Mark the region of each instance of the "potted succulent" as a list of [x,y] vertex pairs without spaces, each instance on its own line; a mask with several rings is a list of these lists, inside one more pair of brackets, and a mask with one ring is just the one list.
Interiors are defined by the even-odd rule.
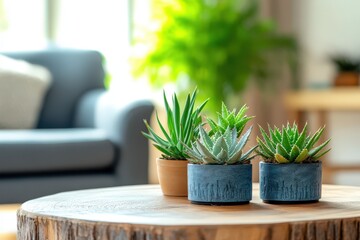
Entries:
[[337,69],[337,73],[335,78],[334,81],[334,86],[358,86],[359,84],[360,61],[349,57],[343,56],[337,56],[332,58],[332,61],[335,65]]
[[199,127],[201,126],[202,122],[200,114],[207,101],[204,102],[195,109],[195,103],[197,91],[195,90],[192,94],[187,96],[183,111],[181,113],[181,108],[176,94],[173,95],[171,108],[167,100],[165,92],[163,96],[167,118],[167,131],[156,114],[157,122],[164,136],[163,138],[156,134],[145,120],[145,124],[148,130],[148,134],[143,132],[143,135],[153,142],[153,145],[162,152],[162,156],[157,159],[157,167],[159,180],[163,194],[169,196],[187,196],[187,160],[188,156],[185,151],[185,146],[191,146],[191,143],[199,136]]
[[264,161],[260,162],[260,197],[264,202],[273,203],[292,203],[315,202],[321,198],[322,174],[322,164],[319,159],[331,149],[324,150],[325,146],[329,143],[330,139],[315,147],[325,128],[323,127],[317,130],[312,136],[307,134],[307,123],[300,133],[295,122],[292,126],[288,124],[280,130],[278,127],[271,128],[269,125],[268,135],[264,129],[260,127],[260,131],[263,139],[257,137],[258,147],[257,151]]
[[[223,104],[222,116],[219,113],[219,119],[224,119],[224,115],[228,121],[221,122],[222,127],[214,122],[212,123],[213,127],[208,133],[202,128],[200,128],[200,137],[192,144],[191,148],[185,145],[186,151],[189,156],[188,173],[188,198],[192,203],[218,205],[237,204],[248,203],[252,198],[252,166],[249,161],[255,156],[250,156],[256,146],[244,153],[243,149],[247,142],[252,129],[251,126],[239,139],[238,137],[248,120],[246,116],[239,119],[235,123],[235,111],[229,113]],[[244,115],[245,106],[237,116]],[[240,128],[229,128],[233,123]],[[223,133],[221,129],[227,125]]]

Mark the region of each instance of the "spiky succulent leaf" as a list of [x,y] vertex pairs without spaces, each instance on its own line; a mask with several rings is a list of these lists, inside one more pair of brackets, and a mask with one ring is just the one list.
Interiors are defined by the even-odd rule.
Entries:
[[233,129],[234,127],[237,131],[237,137],[239,137],[240,136],[248,121],[249,121],[254,117],[249,117],[245,115],[245,114],[248,109],[247,105],[243,105],[239,111],[237,113],[235,109],[231,111],[230,112],[224,103],[222,103],[221,113],[216,113],[218,114],[218,118],[217,122],[214,121],[208,118],[208,122],[211,129],[209,133],[211,137],[213,135],[217,132],[225,133],[226,129],[228,128]]
[[291,145],[288,134],[285,128],[283,132],[282,130],[282,139],[281,144],[286,151],[286,152],[290,153],[292,147],[291,146]]
[[260,125],[259,127],[260,131],[267,145],[273,153],[274,152],[275,152],[276,145],[270,138],[265,131]]
[[309,149],[313,147],[315,143],[319,140],[321,135],[322,135],[323,132],[325,127],[320,128],[317,132],[316,130],[315,134],[310,138],[311,139],[307,142],[306,147],[308,149]]
[[290,153],[288,152],[287,151],[279,142],[276,147],[276,153],[279,154],[285,158],[289,161],[290,157]]
[[293,162],[297,157],[300,153],[300,150],[298,146],[297,145],[293,145],[293,146],[290,153],[290,161]]
[[307,124],[306,123],[301,133],[297,139],[295,143],[295,145],[296,145],[300,148],[298,149],[303,149],[306,143],[305,141],[306,141],[307,128]]
[[175,93],[172,97],[172,103],[171,108],[166,96],[165,91],[163,93],[163,97],[167,119],[167,130],[161,122],[156,113],[156,120],[165,139],[156,134],[146,121],[144,121],[148,131],[148,133],[143,133],[144,136],[153,142],[154,146],[162,152],[162,158],[167,159],[174,159],[185,160],[189,157],[185,150],[184,144],[185,145],[190,147],[192,142],[199,137],[199,127],[202,123],[200,114],[207,101],[204,102],[194,109],[197,92],[195,89],[192,94],[187,96],[183,110],[181,112],[181,106]]
[[225,149],[221,149],[221,151],[216,157],[220,164],[224,164],[228,158],[228,153]]
[[240,139],[236,139],[237,131],[234,127],[233,129],[227,128],[224,133],[216,132],[215,135],[211,136],[204,130],[200,128],[200,138],[192,145],[192,149],[186,148],[187,153],[190,157],[188,161],[193,163],[210,164],[238,164],[244,161],[249,161],[253,157],[249,155],[254,151],[256,147],[254,147],[247,152],[246,156],[242,155],[243,149],[245,145],[249,138],[250,133],[252,128],[249,128],[243,136],[242,135]]
[[275,129],[271,129],[270,125],[268,125],[269,133],[271,137],[272,141],[273,141],[275,146],[274,146],[276,149],[276,143],[280,142],[281,140],[281,138],[278,138],[276,134],[275,133]]
[[330,151],[332,149],[328,149],[324,151],[319,153],[314,156],[313,155],[313,159],[317,160],[318,159]]
[[209,149],[212,149],[214,147],[214,143],[212,141],[210,137],[205,131],[203,128],[200,128],[200,136],[203,141],[205,146]]
[[330,139],[329,139],[320,145],[314,148],[309,151],[309,156],[313,157],[325,147],[330,141]]
[[303,149],[297,157],[294,162],[296,163],[300,163],[302,162],[309,157],[308,151],[305,147],[305,149]]
[[227,164],[234,164],[239,161],[240,158],[240,161],[244,161],[242,160],[241,159],[242,155],[242,151],[237,151],[239,152],[234,152],[229,158],[227,161]]
[[289,163],[289,160],[285,158],[285,157],[280,154],[276,153],[275,156],[276,161],[279,163]]
[[240,139],[235,147],[234,151],[237,151],[243,149],[243,148],[248,140],[249,137],[251,133],[252,129],[252,127],[250,127]]
[[280,142],[282,139],[281,133],[279,128],[275,127],[274,132],[277,138],[277,140],[278,138]]
[[224,136],[220,137],[215,141],[214,146],[212,150],[214,155],[218,155],[221,151],[221,150],[225,150],[228,151],[228,147],[224,138]]
[[270,159],[274,158],[275,151],[273,151],[258,137],[257,136],[257,141],[259,145],[258,153],[265,159]]
[[269,135],[260,126],[260,132],[263,139],[257,137],[257,141],[259,145],[257,152],[259,155],[263,157],[266,162],[281,163],[291,163],[314,162],[316,161],[330,150],[323,150],[325,146],[329,143],[330,139],[327,140],[315,148],[314,146],[319,139],[325,128],[323,127],[317,130],[314,135],[310,136],[307,132],[307,123],[300,133],[297,126],[295,123],[293,125],[287,124],[285,128],[284,125],[281,130],[276,127],[272,128],[268,126]]
[[228,132],[227,130],[228,134],[225,133],[224,136],[225,134],[225,139],[227,143],[229,148],[229,152],[232,153],[234,152],[236,145],[232,145],[233,142],[236,142],[237,138],[237,132],[235,128],[229,131]]
[[240,161],[249,160],[250,160],[256,156],[257,155],[253,155],[253,156],[249,158],[250,154],[258,147],[256,146],[253,147],[246,152],[246,153],[241,156]]

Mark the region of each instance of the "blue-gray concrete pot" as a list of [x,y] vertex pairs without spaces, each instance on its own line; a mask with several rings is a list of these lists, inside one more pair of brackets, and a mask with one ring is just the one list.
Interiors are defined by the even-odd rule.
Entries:
[[252,164],[228,165],[210,165],[188,164],[188,199],[193,203],[215,205],[231,205],[248,203],[252,198]]
[[321,162],[313,163],[304,163],[298,164],[294,163],[288,164],[279,164],[260,162],[260,197],[264,202],[273,203],[297,203],[316,202],[321,198],[322,176],[322,166]]

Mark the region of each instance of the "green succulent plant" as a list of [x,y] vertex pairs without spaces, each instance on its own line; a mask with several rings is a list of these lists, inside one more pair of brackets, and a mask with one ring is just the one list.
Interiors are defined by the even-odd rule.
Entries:
[[337,68],[338,72],[359,72],[360,70],[360,61],[357,59],[353,59],[349,57],[343,56],[339,55],[341,56],[335,56],[331,59]]
[[142,132],[144,136],[151,140],[156,148],[162,152],[162,158],[170,160],[186,160],[188,157],[184,150],[184,146],[189,145],[198,138],[199,132],[199,128],[202,124],[202,120],[200,114],[207,102],[207,100],[194,109],[196,99],[197,91],[196,89],[192,94],[188,94],[183,111],[181,113],[181,108],[176,94],[173,95],[172,100],[172,109],[167,100],[165,92],[164,91],[163,96],[167,117],[167,122],[168,132],[159,119],[157,112],[156,113],[156,120],[165,138],[160,137],[150,126],[146,120],[143,120],[148,130],[148,133]]
[[248,163],[255,156],[250,156],[257,146],[253,147],[245,153],[243,153],[243,149],[247,142],[252,129],[252,127],[249,128],[243,136],[239,140],[237,137],[237,132],[236,128],[231,129],[229,128],[226,129],[225,133],[216,132],[215,135],[211,136],[201,127],[200,130],[200,138],[193,143],[191,148],[185,145],[186,151],[189,156],[189,162],[196,164],[207,164],[228,165],[244,163]]
[[260,127],[261,134],[264,139],[257,138],[259,148],[257,150],[258,154],[263,158],[265,162],[278,163],[294,163],[317,162],[320,157],[327,153],[330,149],[323,151],[324,147],[330,142],[330,138],[316,147],[314,147],[320,138],[325,128],[323,127],[319,129],[311,136],[307,134],[307,123],[300,133],[295,122],[291,127],[288,123],[286,127],[283,126],[281,130],[276,127],[272,128],[268,127],[269,134],[266,133],[264,129]]
[[221,109],[221,113],[218,113],[218,121],[217,123],[213,120],[209,118],[207,119],[208,123],[211,128],[210,133],[208,134],[213,135],[217,132],[223,133],[223,135],[228,128],[233,129],[235,128],[237,132],[237,137],[239,137],[248,121],[252,119],[254,117],[249,117],[245,114],[248,109],[247,105],[243,105],[237,113],[235,109],[231,110],[230,112],[223,101]]

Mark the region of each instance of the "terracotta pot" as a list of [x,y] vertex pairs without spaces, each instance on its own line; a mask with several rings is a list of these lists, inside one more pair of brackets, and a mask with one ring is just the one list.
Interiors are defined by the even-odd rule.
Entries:
[[188,195],[187,176],[187,167],[188,161],[184,160],[166,160],[157,158],[157,168],[159,181],[163,194],[167,196],[172,196],[185,197]]
[[359,74],[356,72],[340,72],[336,77],[334,81],[334,85],[337,86],[358,86],[359,84]]

